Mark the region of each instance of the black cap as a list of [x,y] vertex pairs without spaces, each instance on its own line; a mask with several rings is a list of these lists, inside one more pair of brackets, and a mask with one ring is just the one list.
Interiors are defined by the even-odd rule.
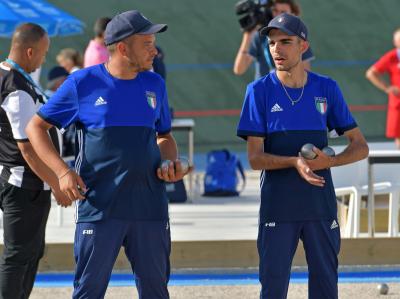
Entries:
[[268,25],[260,30],[260,35],[268,35],[271,29],[278,29],[284,32],[289,35],[295,35],[306,41],[308,37],[308,31],[305,25],[299,17],[290,14],[284,13],[277,16],[270,21]]
[[104,36],[106,46],[113,44],[122,40],[134,34],[153,34],[166,31],[168,26],[165,24],[153,24],[137,10],[132,10],[121,13],[115,16],[107,25]]

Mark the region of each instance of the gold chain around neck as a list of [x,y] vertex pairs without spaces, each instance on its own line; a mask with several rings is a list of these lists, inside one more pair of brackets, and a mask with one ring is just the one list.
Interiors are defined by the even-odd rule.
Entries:
[[292,105],[293,106],[301,100],[302,98],[305,86],[305,83],[306,79],[304,79],[304,80],[300,96],[296,99],[293,99],[289,94],[281,80],[278,77],[279,82],[280,82],[283,89],[286,94]]

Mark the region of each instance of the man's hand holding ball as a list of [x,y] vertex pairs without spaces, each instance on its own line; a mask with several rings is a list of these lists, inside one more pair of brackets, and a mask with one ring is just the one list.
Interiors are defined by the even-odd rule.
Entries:
[[162,161],[160,166],[157,170],[157,174],[159,178],[167,182],[173,182],[181,180],[184,176],[193,170],[193,166],[189,163],[188,159],[180,157],[174,161],[168,160],[164,160]]

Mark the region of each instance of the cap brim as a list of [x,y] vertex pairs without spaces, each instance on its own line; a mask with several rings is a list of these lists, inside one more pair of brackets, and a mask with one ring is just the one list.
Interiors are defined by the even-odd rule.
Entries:
[[267,26],[259,30],[260,35],[268,35],[271,30],[273,29],[277,29],[282,31],[287,34],[291,36],[295,36],[296,34],[291,31],[286,29],[287,28],[276,26]]
[[167,30],[168,26],[167,24],[154,24],[144,29],[139,32],[135,33],[138,34],[142,35],[149,34],[153,34],[157,33],[164,32]]

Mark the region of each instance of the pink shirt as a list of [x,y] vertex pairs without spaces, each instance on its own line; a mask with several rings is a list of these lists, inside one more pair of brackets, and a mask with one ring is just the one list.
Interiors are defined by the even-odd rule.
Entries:
[[84,56],[84,67],[88,67],[94,65],[103,63],[107,61],[109,57],[109,54],[107,49],[105,45],[101,44],[94,40],[91,40],[87,48],[86,49]]

